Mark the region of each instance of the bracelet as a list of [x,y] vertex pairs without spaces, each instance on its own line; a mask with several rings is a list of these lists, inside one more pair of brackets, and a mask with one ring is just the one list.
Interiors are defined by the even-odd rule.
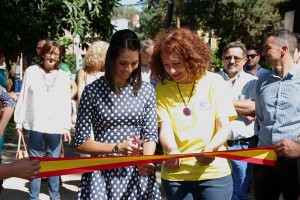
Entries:
[[170,152],[174,150],[178,150],[178,148],[176,147],[171,147],[167,150],[167,154],[171,153]]

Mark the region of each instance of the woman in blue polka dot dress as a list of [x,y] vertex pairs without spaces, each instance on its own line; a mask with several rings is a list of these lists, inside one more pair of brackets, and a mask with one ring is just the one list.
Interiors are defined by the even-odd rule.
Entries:
[[[140,50],[140,43],[136,34],[129,30],[120,30],[113,35],[107,52],[105,64],[105,76],[98,79],[85,87],[81,98],[76,126],[75,141],[76,150],[81,153],[90,154],[96,156],[113,156],[136,155],[141,152],[145,155],[153,155],[156,147],[156,143],[158,139],[157,126],[156,99],[153,87],[148,83],[142,82],[141,77]],[[161,196],[155,174],[155,166],[152,162],[139,166],[133,166],[108,170],[98,171],[83,174],[76,199],[127,200],[154,200],[161,199]],[[141,148],[134,140],[136,135],[143,143]],[[95,135],[95,140],[90,139],[91,128]]]

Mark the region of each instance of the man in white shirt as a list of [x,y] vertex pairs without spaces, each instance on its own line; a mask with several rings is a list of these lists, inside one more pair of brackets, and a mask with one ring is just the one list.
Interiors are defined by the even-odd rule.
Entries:
[[[243,149],[247,149],[254,144],[254,125],[255,113],[254,90],[257,79],[257,77],[243,71],[243,67],[247,60],[247,50],[244,44],[240,42],[231,42],[225,46],[222,56],[224,66],[224,70],[219,72],[219,73],[228,84],[231,89],[232,98],[238,117],[236,120],[230,122],[231,129],[227,144],[229,150]],[[233,193],[232,200],[248,199],[247,194],[251,181],[252,169],[252,165],[248,163],[232,160],[231,159],[233,184]]]

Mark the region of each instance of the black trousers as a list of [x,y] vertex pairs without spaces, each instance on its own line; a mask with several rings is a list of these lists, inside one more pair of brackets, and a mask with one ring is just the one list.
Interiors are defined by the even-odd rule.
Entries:
[[253,185],[255,200],[278,200],[281,192],[282,192],[285,200],[297,200],[300,194],[300,191],[298,171],[297,160],[293,159],[289,159],[282,157],[277,159],[276,165],[273,168],[272,166],[256,165],[253,166]]

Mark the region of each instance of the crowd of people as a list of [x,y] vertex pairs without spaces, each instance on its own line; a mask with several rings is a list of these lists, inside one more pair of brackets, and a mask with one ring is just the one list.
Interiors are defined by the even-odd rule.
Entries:
[[[101,156],[154,155],[159,142],[164,154],[182,154],[244,149],[258,147],[273,146],[278,158],[274,167],[202,155],[186,158],[172,158],[163,162],[161,171],[162,187],[168,200],[216,199],[241,200],[248,199],[249,188],[253,187],[255,200],[277,200],[281,194],[287,200],[300,199],[299,169],[300,149],[298,129],[300,125],[300,99],[298,89],[300,92],[299,35],[285,29],[270,32],[267,36],[262,51],[254,45],[246,45],[238,41],[232,41],[225,46],[222,52],[223,70],[216,73],[210,71],[211,56],[208,44],[194,32],[186,28],[174,28],[158,33],[155,38],[141,41],[133,31],[127,29],[114,32],[110,42],[98,41],[91,44],[84,59],[84,67],[77,72],[76,81],[71,78],[70,71],[63,61],[64,50],[60,44],[50,39],[40,39],[37,44],[38,62],[26,69],[22,81],[22,88],[16,99],[14,93],[9,93],[10,83],[6,77],[5,85],[0,86],[0,98],[3,108],[0,123],[0,137],[4,134],[7,123],[13,114],[18,134],[24,134],[28,148],[29,156],[54,158],[63,157],[63,142],[71,142],[72,117],[71,104],[77,98],[78,106],[75,124],[74,151],[91,156]],[[162,199],[156,176],[156,166],[153,162],[141,165],[82,173],[76,199]],[[39,161],[26,158],[8,164],[0,164],[0,179],[15,177],[31,179],[29,186],[29,199],[39,199],[41,178],[35,178],[39,173]],[[54,176],[47,179],[50,199],[55,200],[60,199],[60,177]],[[261,57],[265,58],[265,65],[260,64]],[[273,70],[267,69],[263,66],[271,66]],[[0,64],[4,57],[0,53]]]

